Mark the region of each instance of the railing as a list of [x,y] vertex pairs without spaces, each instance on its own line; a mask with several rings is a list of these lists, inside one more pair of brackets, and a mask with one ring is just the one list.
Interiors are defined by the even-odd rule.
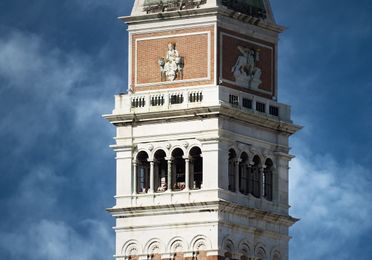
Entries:
[[228,105],[236,109],[268,116],[277,118],[283,121],[291,122],[290,119],[290,107],[284,104],[277,103],[276,101],[254,95],[244,92],[221,86],[214,87],[208,87],[192,88],[179,90],[179,89],[164,90],[126,94],[121,94],[116,96],[116,107],[114,113],[146,112],[177,109],[183,109],[199,107],[209,107],[221,105],[221,104]]
[[153,95],[155,96],[151,96],[150,101],[151,106],[163,106],[165,101],[164,99],[164,95]]
[[145,97],[141,96],[142,97],[136,97],[132,98],[131,103],[132,108],[146,107],[145,106],[146,102],[145,101]]
[[170,103],[173,104],[182,104],[184,100],[183,94],[181,93],[174,93],[176,94],[171,94],[170,99]]
[[189,97],[189,102],[193,103],[198,102],[202,102],[203,98],[203,94],[202,91],[197,91],[193,92],[190,92]]

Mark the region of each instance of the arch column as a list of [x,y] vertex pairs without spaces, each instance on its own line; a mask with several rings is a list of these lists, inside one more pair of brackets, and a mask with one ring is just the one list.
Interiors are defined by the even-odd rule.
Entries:
[[248,182],[248,195],[251,196],[253,191],[253,176],[254,178],[252,171],[252,169],[253,163],[249,161],[248,164],[248,170],[247,174]]
[[239,179],[240,175],[239,177],[239,172],[240,168],[239,165],[241,161],[241,159],[237,159],[235,162],[235,191],[236,193],[240,193],[240,188],[239,183],[240,183]]
[[183,190],[188,191],[190,188],[190,161],[189,157],[183,157],[185,161],[185,189]]
[[132,194],[137,194],[137,162],[133,162],[133,165],[132,180],[133,185],[132,190]]
[[153,160],[149,160],[150,164],[150,186],[148,194],[149,193],[154,193],[154,162]]
[[167,161],[167,192],[171,192],[172,188],[171,186],[172,180],[172,159],[170,156],[169,158],[165,158]]
[[260,198],[264,198],[265,192],[265,187],[264,174],[264,170],[266,167],[266,165],[262,165],[259,170],[260,176]]

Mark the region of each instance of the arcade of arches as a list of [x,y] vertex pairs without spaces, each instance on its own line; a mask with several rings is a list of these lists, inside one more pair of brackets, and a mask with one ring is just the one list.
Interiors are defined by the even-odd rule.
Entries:
[[249,159],[247,153],[243,152],[239,159],[234,149],[229,149],[229,155],[228,178],[229,182],[228,187],[229,191],[235,192],[239,192],[245,195],[250,194],[257,198],[261,198],[262,197],[270,201],[274,200],[273,199],[273,163],[271,159],[267,159],[263,164],[259,156],[255,155],[251,162]]
[[[171,155],[171,158],[167,158],[165,151],[160,149],[155,152],[153,160],[149,160],[149,155],[144,151],[138,152],[134,165],[134,171],[136,174],[135,181],[136,193],[147,193],[171,191],[194,190],[201,189],[203,182],[203,161],[201,149],[194,146],[186,156],[181,148],[174,149]],[[260,158],[256,154],[250,162],[247,153],[243,152],[239,158],[234,150],[230,148],[228,156],[228,190],[234,192],[239,192],[245,195],[250,194],[257,198],[264,198],[270,201],[273,201],[273,163],[271,159],[267,159],[263,164]]]
[[134,171],[136,174],[135,181],[136,193],[147,193],[171,191],[177,191],[193,189],[194,190],[202,188],[203,178],[202,170],[203,166],[202,165],[203,161],[200,147],[193,147],[187,156],[185,156],[183,150],[179,148],[174,149],[171,155],[171,159],[166,157],[166,153],[162,150],[157,150],[154,155],[154,160],[150,162],[148,154],[144,151],[139,152],[134,163]]

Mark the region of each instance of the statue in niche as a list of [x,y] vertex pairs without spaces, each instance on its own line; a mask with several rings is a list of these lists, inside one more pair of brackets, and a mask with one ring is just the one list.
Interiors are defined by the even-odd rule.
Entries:
[[171,81],[183,79],[183,68],[184,66],[183,57],[180,56],[178,51],[176,49],[176,44],[174,43],[168,43],[168,50],[165,56],[165,58],[159,58],[158,62],[160,66],[161,77],[161,81]]
[[238,46],[238,48],[241,53],[232,69],[233,74],[236,82],[240,85],[246,86],[250,88],[255,88],[256,90],[261,83],[262,83],[261,78],[262,73],[260,68],[256,67],[256,64],[259,60],[259,50]]

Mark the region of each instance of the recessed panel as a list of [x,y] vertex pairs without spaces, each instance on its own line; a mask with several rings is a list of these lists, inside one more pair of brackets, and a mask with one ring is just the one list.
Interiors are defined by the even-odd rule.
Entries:
[[163,32],[155,34],[150,34],[134,35],[132,43],[133,52],[132,65],[132,83],[137,90],[144,90],[158,88],[165,88],[192,85],[204,85],[213,83],[213,67],[214,62],[212,40],[213,34],[209,27],[202,30],[182,30]]
[[220,83],[227,86],[236,88],[240,90],[250,92],[256,94],[261,94],[267,97],[275,96],[275,48],[273,44],[257,40],[251,38],[226,31],[220,31]]

